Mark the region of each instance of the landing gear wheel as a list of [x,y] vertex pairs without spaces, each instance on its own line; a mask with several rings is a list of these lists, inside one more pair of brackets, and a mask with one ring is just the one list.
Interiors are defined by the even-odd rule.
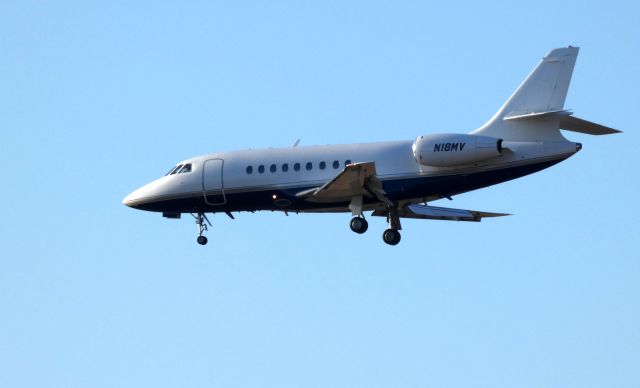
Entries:
[[351,219],[350,223],[350,227],[353,232],[360,234],[362,234],[366,232],[368,228],[368,222],[362,217],[355,217]]
[[211,226],[211,222],[208,219],[205,213],[201,212],[198,212],[197,215],[191,214],[194,218],[197,226],[198,226],[198,234],[197,240],[198,244],[203,245],[207,245],[208,239],[202,234],[209,229],[207,225]]
[[396,230],[392,229],[388,229],[384,231],[383,236],[383,241],[388,244],[391,245],[396,245],[400,242],[401,238],[401,237],[400,233]]

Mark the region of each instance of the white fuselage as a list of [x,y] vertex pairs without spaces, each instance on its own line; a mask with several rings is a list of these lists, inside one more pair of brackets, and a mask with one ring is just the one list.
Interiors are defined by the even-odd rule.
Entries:
[[[294,199],[295,193],[307,188],[321,186],[332,179],[350,163],[375,161],[378,176],[389,196],[401,202],[423,202],[498,183],[493,179],[477,183],[468,188],[458,179],[478,174],[560,161],[570,156],[580,148],[578,144],[564,140],[551,142],[503,142],[503,153],[496,157],[470,164],[450,167],[429,167],[416,162],[412,148],[414,141],[404,141],[249,150],[215,153],[186,160],[178,165],[191,164],[191,172],[165,176],[142,187],[125,198],[125,204],[145,209],[145,204],[156,203],[173,203],[177,200],[193,200],[186,208],[150,207],[145,210],[189,212],[201,210],[197,201],[207,195],[221,195],[214,201],[206,201],[203,206],[210,202],[212,211],[263,210],[269,209],[301,211],[327,211],[346,210],[345,202],[316,204],[309,200],[302,204]],[[397,189],[391,182],[406,182],[429,178],[443,178],[458,177],[451,190],[441,188],[438,192],[407,190]],[[244,199],[234,202],[233,197],[252,194],[252,200],[258,199],[253,206]],[[216,161],[216,168],[204,168],[206,161]],[[508,175],[500,181],[512,179],[517,176]],[[286,202],[274,203],[286,197]]]

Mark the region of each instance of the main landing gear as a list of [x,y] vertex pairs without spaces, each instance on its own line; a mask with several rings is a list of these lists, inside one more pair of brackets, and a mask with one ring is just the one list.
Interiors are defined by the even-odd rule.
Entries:
[[199,212],[197,216],[192,214],[196,221],[197,226],[198,224],[199,235],[197,239],[198,244],[202,245],[206,245],[208,241],[207,237],[202,234],[208,230],[208,226],[212,226],[211,222],[210,222],[205,213]]
[[385,230],[382,237],[384,242],[390,245],[396,245],[400,242],[401,238],[399,231],[401,229],[400,218],[398,214],[397,206],[387,206],[387,221],[389,225],[389,229]]
[[390,245],[396,245],[400,242],[401,238],[400,234],[397,230],[393,229],[388,229],[386,230],[385,230],[382,237],[384,242]]
[[350,222],[350,227],[353,232],[360,234],[362,234],[366,232],[368,228],[368,224],[367,220],[363,217],[357,216],[358,217],[353,217]]
[[[389,228],[385,230],[382,236],[384,243],[391,245],[396,245],[400,242],[401,238],[399,230],[401,229],[400,220],[396,206],[389,206],[387,209],[387,221],[389,225]],[[368,228],[368,223],[361,213],[350,220],[350,227],[353,232],[360,234],[362,234],[366,232]]]

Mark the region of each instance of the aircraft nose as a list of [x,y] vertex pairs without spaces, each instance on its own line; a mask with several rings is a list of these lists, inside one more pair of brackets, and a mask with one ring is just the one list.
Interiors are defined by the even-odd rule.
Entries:
[[137,209],[141,209],[144,204],[148,203],[151,198],[157,195],[156,184],[154,181],[137,189],[128,195],[123,199],[122,203],[126,206]]
[[141,189],[137,189],[125,197],[122,201],[123,205],[134,208],[136,208],[136,204],[137,204],[144,198],[141,192]]
[[141,210],[154,210],[155,205],[160,197],[170,192],[170,188],[166,188],[166,181],[161,178],[161,179],[151,182],[139,188],[128,195],[121,201],[126,206]]

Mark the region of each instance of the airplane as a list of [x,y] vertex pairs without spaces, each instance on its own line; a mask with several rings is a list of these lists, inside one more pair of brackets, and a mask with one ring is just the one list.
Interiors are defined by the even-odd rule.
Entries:
[[204,245],[209,241],[204,233],[211,224],[206,213],[224,213],[233,219],[233,212],[277,211],[299,213],[350,212],[352,217],[349,224],[352,231],[361,234],[367,232],[368,224],[365,213],[386,218],[388,226],[382,236],[385,243],[395,245],[400,243],[401,218],[479,222],[484,218],[505,216],[509,214],[437,207],[427,203],[532,174],[559,163],[581,150],[582,144],[566,140],[561,130],[597,135],[613,134],[621,131],[575,117],[564,105],[579,48],[570,46],[550,50],[498,111],[482,126],[468,134],[446,133],[420,135],[413,140],[299,147],[297,142],[292,147],[222,152],[191,158],[172,167],[166,175],[136,190],[124,198],[123,204],[132,208],[162,213],[165,218],[178,219],[185,213],[190,213],[195,219],[198,229],[197,243]]

